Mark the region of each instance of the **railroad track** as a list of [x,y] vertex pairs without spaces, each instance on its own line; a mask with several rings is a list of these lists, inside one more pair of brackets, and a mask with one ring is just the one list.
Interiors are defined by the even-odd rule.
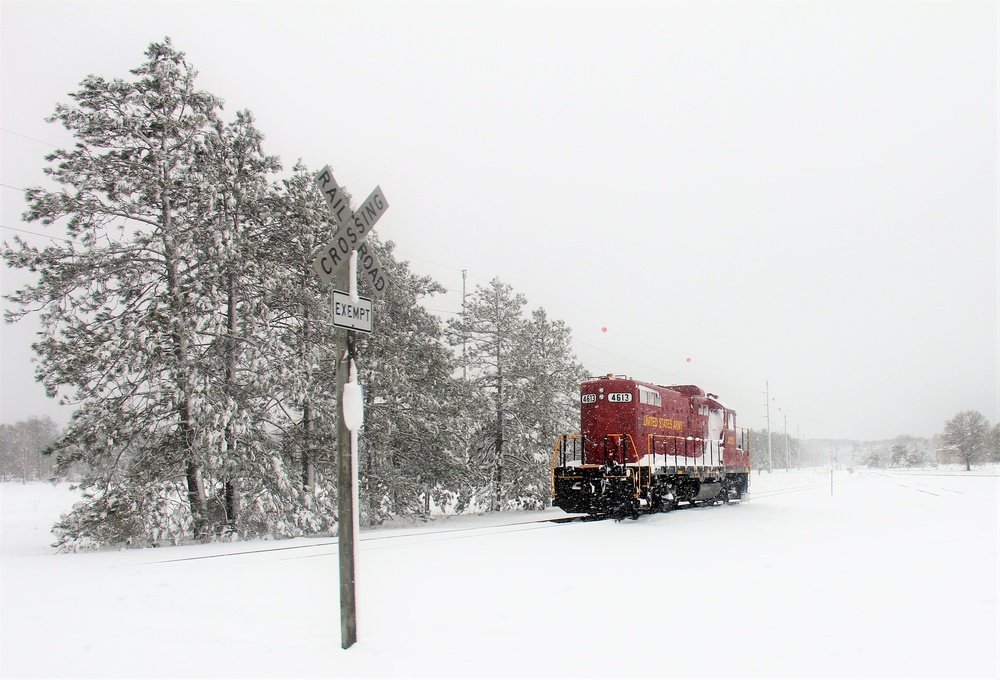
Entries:
[[[555,527],[560,523],[590,518],[575,517],[530,520],[519,522],[481,526],[463,527],[404,533],[387,532],[383,535],[376,531],[359,534],[359,542],[364,544],[412,538],[437,537],[454,533],[456,538],[461,538],[509,533],[524,530],[543,528],[547,525]],[[340,546],[336,536],[329,539],[300,545],[278,546],[203,555],[197,555],[138,563],[132,566],[138,566],[198,561],[267,553],[288,552],[292,553],[303,551]],[[315,557],[331,553],[321,553]],[[449,539],[435,538],[439,541]]]
[[[879,472],[870,472],[871,476],[885,482],[892,483],[900,487],[926,494],[939,497],[947,493],[962,495],[966,495],[966,492],[944,486],[927,484],[909,478],[909,475],[902,475],[890,474]],[[939,475],[926,475],[943,479],[955,477],[953,475],[941,474]]]
[[[491,525],[447,528],[399,533],[394,530],[362,532],[359,536],[359,543],[373,546],[367,549],[379,549],[376,544],[404,539],[425,539],[411,542],[431,542],[475,537],[554,527],[567,524],[607,520],[611,517],[575,514],[567,516]],[[336,553],[332,550],[306,555],[300,553],[327,548],[334,548],[340,544],[335,536],[327,539],[299,545],[286,545],[182,557],[136,563],[131,566],[140,566],[209,560],[261,554],[287,552],[290,560],[326,556]],[[824,488],[829,486],[829,481],[758,492],[751,491],[747,499],[729,504],[736,505],[758,499]],[[704,505],[681,505],[669,512],[684,510]],[[849,481],[857,481],[867,475],[861,474]]]

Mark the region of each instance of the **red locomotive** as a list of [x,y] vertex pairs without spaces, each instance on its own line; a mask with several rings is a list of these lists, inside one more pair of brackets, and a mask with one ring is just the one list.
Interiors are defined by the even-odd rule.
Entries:
[[557,437],[551,463],[551,480],[554,505],[568,512],[621,518],[626,516],[637,517],[641,511],[671,510],[681,503],[723,503],[742,499],[748,491],[750,462],[745,431],[736,429],[736,412],[725,407],[716,396],[692,385],[660,386],[610,374],[581,383],[581,433]]

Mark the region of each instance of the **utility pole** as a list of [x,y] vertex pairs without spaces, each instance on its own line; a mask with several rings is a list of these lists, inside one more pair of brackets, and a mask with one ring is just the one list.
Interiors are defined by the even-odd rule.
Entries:
[[770,402],[769,391],[769,381],[766,381],[766,410],[767,428],[768,450],[768,468],[769,474],[773,470],[772,447],[770,425],[770,411],[769,406]]
[[800,426],[797,425],[797,432],[796,439],[798,444],[799,454],[799,467],[801,467],[803,463],[806,459],[806,454],[803,439],[802,441],[800,430]]
[[830,462],[831,464],[830,481],[831,495],[835,494],[834,493],[834,463],[836,456],[837,447],[835,445],[831,451],[831,458]]
[[463,380],[468,380],[467,371],[466,342],[467,335],[466,330],[466,282],[467,270],[463,269],[462,272],[462,353],[463,375]]
[[787,426],[787,414],[784,414],[784,439],[786,458],[786,473],[790,467],[790,457]]

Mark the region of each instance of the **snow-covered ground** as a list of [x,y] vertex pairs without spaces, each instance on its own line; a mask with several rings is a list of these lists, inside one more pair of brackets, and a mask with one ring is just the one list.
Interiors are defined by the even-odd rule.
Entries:
[[358,560],[359,642],[347,651],[340,649],[336,539],[303,539],[54,555],[48,527],[75,499],[65,486],[4,484],[2,489],[0,674],[4,677],[859,677],[999,677],[1000,479],[996,473],[933,471],[911,473],[837,472],[832,495],[829,470],[753,473],[751,501],[738,506],[690,509],[631,520],[560,524],[531,521],[561,515],[560,511],[460,517],[413,527],[363,532]]

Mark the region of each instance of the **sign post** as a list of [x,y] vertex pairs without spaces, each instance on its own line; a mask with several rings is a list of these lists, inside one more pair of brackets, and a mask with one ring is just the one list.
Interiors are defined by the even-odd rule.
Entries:
[[341,632],[342,648],[347,649],[357,641],[355,556],[359,529],[359,517],[356,502],[357,488],[356,435],[357,423],[349,427],[344,409],[347,385],[356,355],[355,331],[372,333],[373,327],[372,299],[357,296],[357,273],[359,268],[369,280],[376,295],[381,297],[387,284],[387,278],[379,260],[365,242],[375,224],[389,206],[378,185],[356,211],[351,211],[345,190],[336,181],[328,165],[315,178],[337,228],[332,240],[314,257],[313,267],[323,283],[328,286],[336,279],[349,281],[349,293],[333,290],[331,296],[333,323],[337,327],[335,366],[338,409],[337,421],[338,499],[338,543],[340,574]]
[[338,542],[340,581],[341,630],[342,648],[347,649],[357,641],[355,552],[357,537],[355,533],[355,514],[358,510],[353,504],[353,462],[350,448],[351,437],[346,425],[343,413],[343,396],[353,352],[353,333],[340,329],[337,333],[336,351],[337,355],[336,367],[338,412],[337,427],[338,493]]

